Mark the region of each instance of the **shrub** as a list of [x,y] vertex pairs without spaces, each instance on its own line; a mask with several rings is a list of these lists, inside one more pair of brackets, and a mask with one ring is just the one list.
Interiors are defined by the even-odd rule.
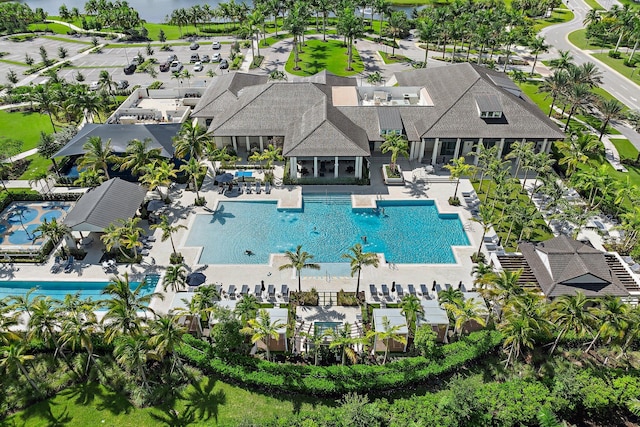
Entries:
[[608,52],[608,56],[615,59],[619,59],[621,57],[621,53],[618,51],[611,50]]

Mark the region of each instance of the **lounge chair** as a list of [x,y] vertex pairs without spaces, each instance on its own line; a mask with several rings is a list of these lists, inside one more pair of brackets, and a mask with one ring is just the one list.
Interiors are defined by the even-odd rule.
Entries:
[[634,264],[630,266],[631,271],[635,273],[640,273],[640,264]]
[[218,194],[223,194],[225,189],[224,185],[220,185],[218,189]]
[[249,292],[249,286],[245,284],[244,284],[241,289],[240,294],[242,296],[244,296],[248,294]]
[[252,190],[251,185],[250,183],[245,183],[245,194],[252,194]]
[[420,284],[420,290],[418,294],[425,297],[428,297],[429,293],[426,284]]
[[271,299],[275,299],[275,286],[271,284],[269,285],[268,286],[268,298]]
[[216,283],[215,288],[219,296],[219,298],[221,298],[223,294],[222,285]]
[[261,186],[260,181],[256,181],[256,194],[261,194]]
[[497,244],[499,237],[496,235],[492,235],[494,236],[485,236],[483,240],[485,244],[486,243],[490,243]]
[[288,301],[289,295],[289,290],[287,285],[285,284],[284,283],[281,287],[281,295],[284,301]]
[[54,259],[54,263],[51,267],[50,269],[50,273],[54,274],[59,272],[61,267],[62,267],[62,262],[60,256],[56,256]]
[[397,284],[396,285],[396,291],[398,298],[398,299],[402,299],[404,296],[404,291],[401,285]]
[[265,192],[266,194],[270,194],[271,192],[271,186],[269,181],[268,180],[265,184]]
[[416,292],[415,288],[413,284],[408,284],[408,292],[411,296],[412,295],[416,296]]
[[234,285],[229,285],[228,294],[230,299],[235,299],[236,297],[236,286]]
[[468,192],[463,191],[462,194],[463,197],[466,198],[473,198],[477,197],[477,195],[475,191],[473,190]]
[[373,284],[369,284],[370,292],[372,299],[378,299],[378,293],[375,285]]
[[389,298],[390,296],[388,286],[386,284],[382,284],[381,287],[382,291],[382,295],[386,298]]
[[143,256],[149,256],[150,252],[148,248],[145,248],[141,250],[140,253]]
[[65,273],[69,273],[73,270],[74,266],[74,262],[75,260],[73,256],[69,256],[69,257],[64,267],[64,271]]

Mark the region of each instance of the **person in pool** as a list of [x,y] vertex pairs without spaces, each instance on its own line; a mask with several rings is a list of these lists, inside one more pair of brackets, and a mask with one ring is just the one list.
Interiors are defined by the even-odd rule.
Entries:
[[245,255],[250,256],[254,255],[254,252],[250,250],[246,249],[248,250],[245,250]]

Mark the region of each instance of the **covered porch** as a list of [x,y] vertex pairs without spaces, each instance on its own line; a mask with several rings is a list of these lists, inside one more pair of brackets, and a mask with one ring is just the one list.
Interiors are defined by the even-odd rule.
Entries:
[[299,178],[350,178],[361,179],[363,176],[363,157],[356,156],[352,157],[344,157],[336,156],[332,157],[322,156],[306,156],[304,157],[290,157],[289,169],[290,177]]

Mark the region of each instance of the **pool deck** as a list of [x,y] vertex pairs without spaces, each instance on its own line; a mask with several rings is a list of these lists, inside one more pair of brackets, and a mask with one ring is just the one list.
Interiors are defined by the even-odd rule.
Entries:
[[[472,264],[470,257],[478,248],[482,235],[481,227],[470,220],[471,214],[466,207],[449,206],[447,200],[453,193],[456,184],[441,176],[430,182],[411,182],[411,171],[404,173],[407,180],[405,186],[386,186],[372,169],[372,186],[329,185],[325,186],[305,186],[304,193],[351,193],[353,207],[364,208],[375,207],[376,200],[420,200],[433,199],[440,213],[459,213],[471,246],[453,247],[456,264],[387,264],[382,256],[379,268],[367,267],[362,270],[360,289],[368,292],[369,284],[402,284],[406,291],[406,284],[430,284],[434,281],[440,284],[456,284],[461,281],[470,288]],[[278,290],[284,283],[292,290],[297,290],[298,282],[293,269],[279,270],[286,262],[283,255],[272,255],[270,263],[261,265],[197,265],[200,249],[184,246],[189,230],[181,229],[173,237],[177,250],[182,253],[189,271],[202,271],[208,278],[207,283],[220,283],[225,289],[232,284],[239,288],[246,283],[251,290],[264,279],[265,285],[274,284]],[[173,223],[189,226],[195,214],[209,214],[221,201],[234,200],[250,201],[261,200],[276,200],[281,208],[301,207],[303,188],[299,186],[273,186],[270,194],[263,192],[259,194],[219,194],[210,178],[206,178],[200,193],[206,200],[206,207],[194,207],[195,192],[184,191],[184,185],[178,185],[171,192],[172,203],[167,214]],[[78,262],[71,273],[50,274],[49,270],[53,262],[53,256],[46,264],[0,264],[0,280],[108,280],[114,273],[106,274],[98,261],[104,248],[97,237],[88,249],[87,259]],[[117,274],[128,272],[131,281],[138,281],[146,274],[162,274],[169,263],[169,256],[172,250],[170,241],[161,242],[161,230],[155,230],[156,241],[141,265],[118,265]],[[320,277],[305,277],[303,270],[302,290],[315,288],[319,291],[355,290],[357,278],[325,275]],[[174,298],[182,298],[171,291],[166,291],[164,300],[154,300],[151,307],[162,314],[168,311]],[[469,180],[462,180],[457,193],[473,190]],[[215,236],[211,236],[211,244],[216,245]],[[147,221],[142,221],[141,225],[148,229]],[[160,284],[155,291],[163,291]]]

